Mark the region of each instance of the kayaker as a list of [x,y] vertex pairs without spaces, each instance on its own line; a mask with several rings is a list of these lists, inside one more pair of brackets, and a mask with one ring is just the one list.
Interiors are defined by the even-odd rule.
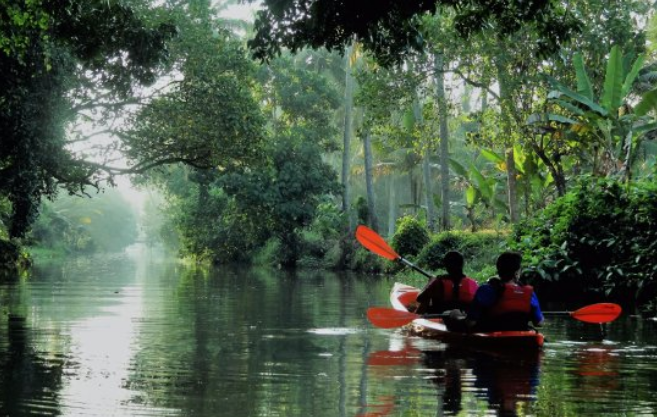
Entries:
[[415,311],[418,314],[440,314],[451,310],[466,311],[473,299],[478,286],[477,282],[465,275],[463,271],[464,265],[464,259],[461,253],[454,251],[448,251],[443,258],[443,264],[448,274],[433,278],[424,288],[417,297],[417,301],[418,305]]
[[504,252],[498,258],[496,264],[498,275],[479,287],[470,306],[467,311],[466,324],[470,329],[481,332],[502,331],[520,331],[529,330],[529,321],[535,327],[542,326],[543,318],[538,299],[531,286],[519,284],[517,280],[520,276],[522,257],[518,252]]

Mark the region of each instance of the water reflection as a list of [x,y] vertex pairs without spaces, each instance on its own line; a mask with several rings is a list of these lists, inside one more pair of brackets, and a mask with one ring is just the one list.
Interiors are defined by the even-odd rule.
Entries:
[[0,329],[0,415],[7,416],[17,416],[26,414],[28,409],[38,407],[44,415],[55,415],[59,412],[52,398],[56,397],[62,381],[62,364],[48,364],[44,357],[31,347],[30,332],[24,317],[10,315],[7,320],[7,327]]
[[[368,364],[375,369],[374,373],[380,377],[388,377],[400,373],[400,367],[406,367],[406,373],[410,375],[420,371],[423,380],[431,381],[436,393],[436,412],[431,415],[444,416],[454,416],[462,414],[470,415],[480,408],[479,401],[486,401],[488,409],[500,416],[513,416],[524,415],[524,410],[531,409],[531,404],[536,398],[536,389],[539,384],[540,368],[542,353],[538,351],[533,352],[493,351],[472,350],[461,346],[453,346],[437,343],[420,342],[421,349],[412,344],[413,340],[409,340],[407,346],[394,350],[384,350],[373,352],[368,359]],[[358,416],[376,415],[377,411],[371,411]],[[376,407],[369,403],[368,409]]]
[[208,271],[184,265],[141,251],[111,256],[71,260],[63,264],[37,268],[29,279],[0,284],[0,307],[14,315],[0,314],[0,415],[128,416],[353,417],[504,414],[526,416],[633,415],[656,413],[657,343],[655,324],[622,320],[609,326],[606,340],[598,342],[592,329],[567,320],[551,320],[545,334],[549,341],[542,356],[533,357],[457,349],[434,341],[410,337],[399,331],[376,329],[365,318],[366,306],[387,305],[390,283],[383,277],[344,275],[313,271],[290,274],[278,270],[227,268]]

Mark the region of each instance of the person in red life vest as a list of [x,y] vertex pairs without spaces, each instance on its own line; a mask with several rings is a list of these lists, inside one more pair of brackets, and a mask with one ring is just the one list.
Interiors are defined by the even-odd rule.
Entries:
[[498,275],[479,287],[465,317],[467,326],[474,331],[486,332],[497,331],[518,331],[529,330],[529,321],[536,327],[541,326],[543,322],[543,317],[537,297],[530,285],[520,285],[517,281],[520,275],[522,258],[520,254],[515,252],[504,252],[498,258],[496,264]]
[[459,252],[451,251],[446,253],[443,259],[443,264],[448,274],[433,278],[424,288],[417,297],[417,301],[418,305],[415,311],[418,314],[439,314],[451,310],[466,311],[473,299],[478,286],[477,282],[465,275],[463,271],[464,263],[464,258]]

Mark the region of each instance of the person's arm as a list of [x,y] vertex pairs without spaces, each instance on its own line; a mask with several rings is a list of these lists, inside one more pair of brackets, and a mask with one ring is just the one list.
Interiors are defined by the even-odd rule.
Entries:
[[531,310],[531,318],[532,324],[536,327],[542,326],[544,319],[540,306],[538,299],[535,293],[532,293],[531,302],[530,300]]
[[424,287],[418,295],[416,299],[417,306],[415,309],[415,314],[424,314],[427,310],[432,296],[432,292],[435,291],[436,283],[438,279],[437,277],[430,280],[428,284]]

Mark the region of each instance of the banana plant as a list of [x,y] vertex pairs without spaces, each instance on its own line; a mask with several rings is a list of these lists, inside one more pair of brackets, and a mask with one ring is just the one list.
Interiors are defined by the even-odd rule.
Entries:
[[472,232],[476,230],[475,208],[478,203],[481,203],[492,210],[493,218],[495,213],[495,208],[501,206],[503,211],[506,212],[507,208],[502,201],[496,198],[498,184],[498,180],[493,176],[484,176],[474,163],[470,163],[467,168],[455,159],[451,158],[450,165],[456,177],[466,184],[465,193],[465,206],[468,219],[471,223]]
[[631,56],[623,56],[619,48],[615,45],[611,50],[606,68],[605,79],[601,94],[597,98],[586,69],[581,52],[574,55],[573,62],[576,73],[577,86],[575,91],[551,77],[547,78],[554,90],[548,94],[548,101],[560,108],[563,114],[558,114],[549,112],[533,114],[527,120],[528,125],[547,124],[561,126],[563,132],[567,134],[594,155],[592,163],[594,172],[600,172],[610,175],[624,175],[629,181],[632,164],[636,156],[635,151],[640,144],[646,133],[657,129],[654,117],[647,115],[657,104],[657,89],[644,94],[633,109],[630,104],[632,100],[632,88],[646,57],[640,54],[632,63]]

